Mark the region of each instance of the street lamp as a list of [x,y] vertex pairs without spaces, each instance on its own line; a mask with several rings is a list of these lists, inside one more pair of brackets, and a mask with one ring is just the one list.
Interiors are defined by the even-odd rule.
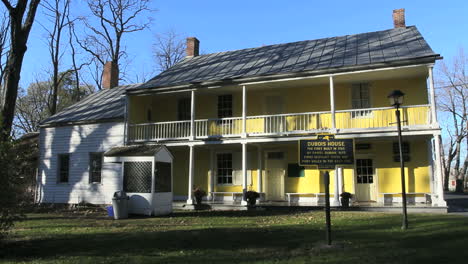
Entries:
[[406,198],[405,176],[404,165],[404,161],[402,147],[402,140],[401,127],[400,112],[399,108],[403,103],[404,93],[399,90],[394,90],[388,95],[389,101],[390,99],[390,104],[396,108],[395,115],[396,113],[396,118],[398,131],[398,135],[399,155],[400,159],[401,179],[402,193],[403,215],[403,220],[402,229],[408,229],[407,209]]

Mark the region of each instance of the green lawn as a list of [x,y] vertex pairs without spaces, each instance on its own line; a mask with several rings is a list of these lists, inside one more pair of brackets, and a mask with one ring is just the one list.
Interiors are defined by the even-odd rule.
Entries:
[[209,212],[177,212],[168,217],[143,218],[115,221],[102,216],[86,216],[79,214],[37,214],[29,215],[27,220],[17,223],[12,233],[0,249],[0,262],[71,263],[331,263],[467,263],[468,259],[468,218],[448,215],[409,214],[410,228],[407,232],[401,230],[401,214],[395,214],[352,212],[332,212],[333,247],[326,247],[324,241],[324,212],[249,211]]

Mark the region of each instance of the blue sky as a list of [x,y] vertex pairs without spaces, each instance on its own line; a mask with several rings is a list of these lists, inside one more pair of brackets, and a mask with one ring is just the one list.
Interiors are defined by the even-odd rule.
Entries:
[[[287,1],[269,0],[238,0],[234,1],[206,0],[191,1],[187,0],[163,0],[153,1],[152,6],[158,11],[153,14],[154,22],[149,30],[128,35],[124,42],[132,62],[127,69],[132,75],[142,71],[149,72],[155,67],[151,53],[151,48],[155,34],[172,29],[183,35],[196,37],[201,41],[200,48],[206,53],[255,47],[265,45],[382,30],[392,28],[392,9],[406,8],[406,25],[416,25],[431,46],[433,50],[448,59],[452,58],[460,47],[468,48],[468,24],[466,17],[468,10],[468,1],[436,1],[432,0],[420,1],[320,1],[291,0]],[[21,86],[26,87],[33,79],[44,77],[49,64],[43,29],[40,25],[35,24],[28,45],[28,51],[25,57],[21,80]],[[75,11],[84,13],[86,7],[79,1]],[[39,9],[37,20],[43,22],[44,16]]]

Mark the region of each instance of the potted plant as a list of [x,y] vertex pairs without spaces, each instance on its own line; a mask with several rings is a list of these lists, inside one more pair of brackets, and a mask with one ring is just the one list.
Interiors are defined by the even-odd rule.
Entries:
[[348,192],[344,192],[340,194],[341,200],[341,204],[343,208],[348,208],[350,203],[350,200],[352,196],[352,194]]
[[195,197],[196,203],[197,205],[201,205],[202,203],[202,199],[205,195],[206,197],[206,191],[205,191],[199,187],[198,187],[193,190],[193,196]]
[[260,194],[258,192],[254,191],[248,191],[245,193],[245,197],[249,206],[252,206],[256,204],[256,200],[260,197]]

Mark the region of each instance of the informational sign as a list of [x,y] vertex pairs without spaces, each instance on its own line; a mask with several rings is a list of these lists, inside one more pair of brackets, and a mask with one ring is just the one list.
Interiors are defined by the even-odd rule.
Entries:
[[317,139],[299,140],[299,164],[302,166],[316,166],[320,169],[334,169],[338,165],[350,165],[354,164],[354,139],[337,139],[332,135],[318,135]]

